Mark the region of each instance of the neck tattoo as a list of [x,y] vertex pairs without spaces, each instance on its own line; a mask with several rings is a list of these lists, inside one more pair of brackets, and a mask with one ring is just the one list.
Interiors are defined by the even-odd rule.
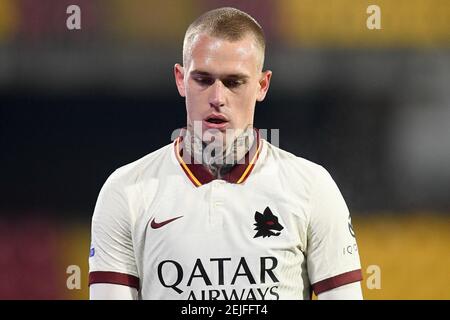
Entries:
[[[212,141],[208,143],[203,141],[200,137],[198,137],[189,130],[186,131],[185,142],[190,143],[190,145],[185,149],[193,156],[196,163],[201,163],[207,167],[216,179],[222,179],[237,163],[244,163],[245,156],[251,148],[255,140],[255,135],[253,127],[248,127],[248,128],[237,133],[236,136],[227,136],[223,139],[212,139]],[[226,139],[232,141],[231,143],[227,143]]]

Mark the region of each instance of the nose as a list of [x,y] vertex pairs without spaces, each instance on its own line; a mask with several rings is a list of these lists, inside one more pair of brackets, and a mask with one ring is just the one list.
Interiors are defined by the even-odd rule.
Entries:
[[219,108],[225,106],[225,92],[226,88],[220,80],[216,80],[212,86],[210,87],[210,91],[209,102],[210,106],[214,108]]

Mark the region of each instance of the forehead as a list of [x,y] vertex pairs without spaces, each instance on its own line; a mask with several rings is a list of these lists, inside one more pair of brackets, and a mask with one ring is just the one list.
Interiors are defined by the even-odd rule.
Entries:
[[232,41],[215,37],[205,34],[199,34],[192,40],[190,48],[190,55],[188,55],[189,65],[188,70],[199,70],[215,74],[234,73],[252,73],[257,71],[260,57],[260,50],[257,46],[254,39],[249,35],[240,40]]

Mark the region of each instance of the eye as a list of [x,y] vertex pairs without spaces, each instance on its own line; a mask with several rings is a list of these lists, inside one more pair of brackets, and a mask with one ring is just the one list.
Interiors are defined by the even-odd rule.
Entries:
[[208,86],[212,85],[214,83],[214,79],[207,77],[195,77],[194,80],[195,81],[199,84],[201,85]]
[[244,81],[239,79],[225,79],[224,81],[223,79],[223,84],[228,88],[236,88],[244,84]]

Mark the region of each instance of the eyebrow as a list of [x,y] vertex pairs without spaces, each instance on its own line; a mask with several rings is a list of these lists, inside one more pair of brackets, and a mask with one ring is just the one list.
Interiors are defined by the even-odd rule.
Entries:
[[[238,73],[234,74],[229,74],[225,75],[222,77],[220,78],[233,79],[248,79],[249,77],[248,75],[241,73]],[[199,70],[194,70],[190,72],[191,76],[199,76],[214,77],[214,75],[208,72],[203,71]]]

